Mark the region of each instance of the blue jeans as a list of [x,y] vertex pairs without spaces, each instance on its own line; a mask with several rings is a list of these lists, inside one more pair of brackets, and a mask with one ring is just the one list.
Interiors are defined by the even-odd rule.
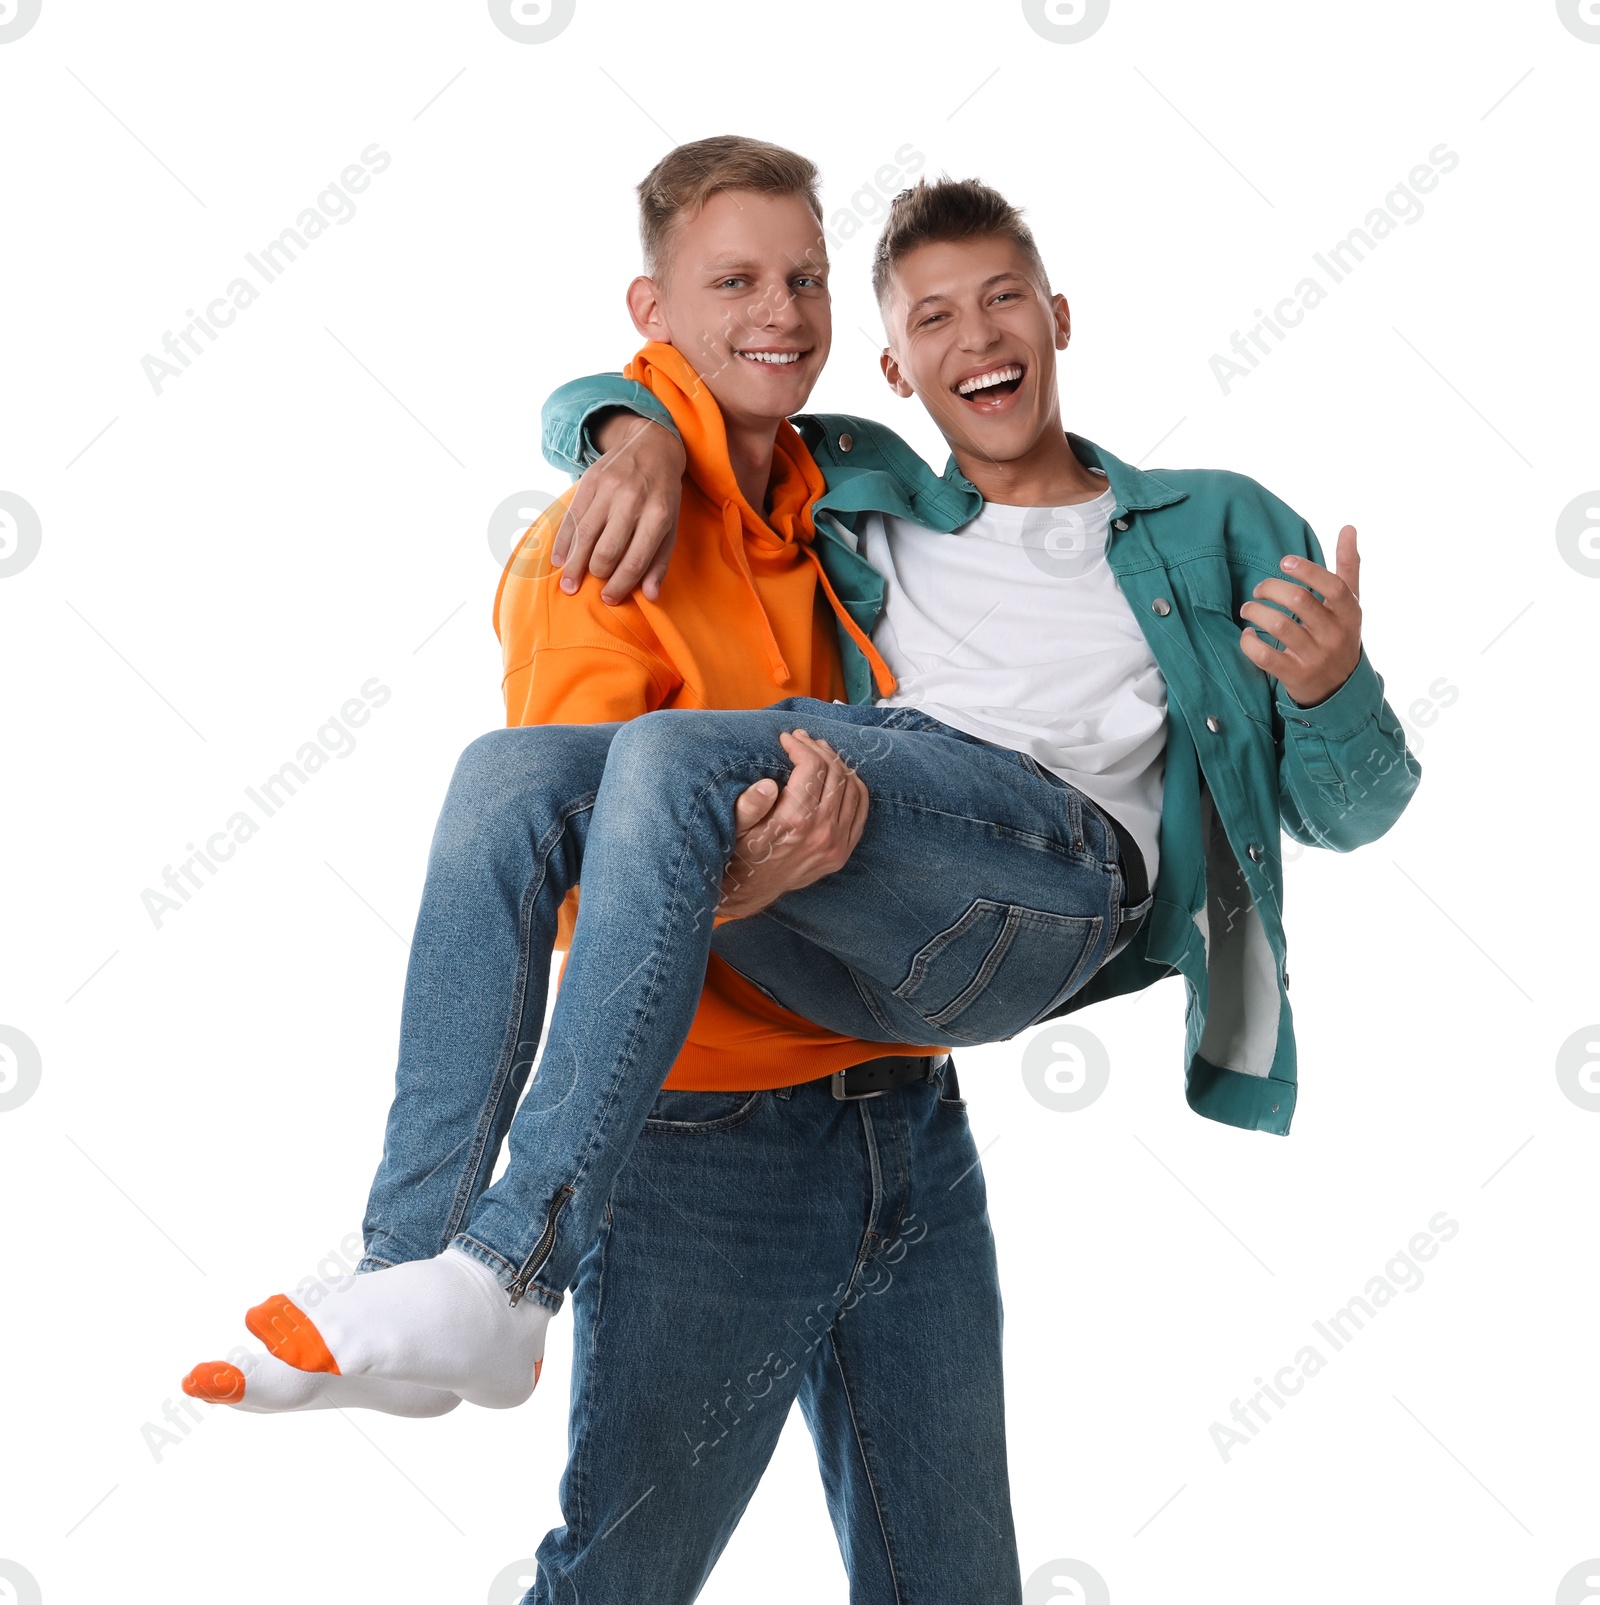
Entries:
[[[716,931],[715,951],[782,1005],[828,1028],[887,1044],[965,1045],[1009,1037],[1045,1016],[1092,975],[1116,935],[1123,895],[1114,834],[1081,793],[1046,777],[1027,757],[962,736],[914,709],[842,705],[798,697],[758,711],[656,711],[620,725],[518,727],[479,738],[461,758],[436,832],[406,985],[396,1094],[367,1212],[365,1269],[433,1255],[450,1244],[490,1265],[515,1301],[528,1293],[556,1309],[595,1236],[611,1188],[688,1033],[703,984],[721,882],[734,845],[734,800],[755,780],[789,773],[778,734],[799,726],[826,740],[864,777],[871,799],[863,836],[844,869]],[[582,895],[574,939],[535,1078],[528,1082],[540,1038],[557,911],[581,873]],[[505,1174],[488,1184],[502,1141],[511,1149]]]
[[981,1171],[962,1104],[935,1078],[859,1103],[834,1100],[826,1080],[772,1092],[698,1093],[663,1090],[610,1193],[599,1233],[577,1270],[568,1462],[560,1488],[564,1524],[545,1536],[527,1605],[688,1605],[698,1594],[755,1489],[796,1398],[811,1430],[855,1605],[1020,1605],[1021,1585],[1009,1504],[1001,1372],[1001,1306]]

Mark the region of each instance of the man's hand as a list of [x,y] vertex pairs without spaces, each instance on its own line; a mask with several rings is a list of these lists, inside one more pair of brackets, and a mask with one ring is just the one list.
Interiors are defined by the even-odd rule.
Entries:
[[773,780],[758,781],[736,800],[736,848],[724,878],[718,916],[738,919],[758,912],[787,892],[804,887],[844,867],[860,838],[867,815],[868,788],[829,744],[798,730],[779,737],[794,766],[781,792]]
[[[1280,681],[1290,699],[1305,708],[1326,700],[1344,684],[1359,663],[1361,648],[1361,611],[1358,594],[1360,565],[1356,527],[1345,525],[1339,533],[1336,555],[1337,574],[1302,557],[1286,556],[1280,564],[1290,580],[1264,579],[1254,589],[1255,600],[1242,605],[1239,612],[1255,627],[1243,630],[1240,647],[1250,661]],[[1256,627],[1283,642],[1282,650],[1271,647],[1254,632]],[[1268,602],[1289,610],[1291,617]]]
[[565,570],[560,583],[564,592],[576,592],[586,571],[607,582],[601,591],[602,601],[614,605],[626,600],[643,577],[643,594],[656,601],[675,539],[686,453],[681,440],[670,431],[631,412],[620,411],[607,418],[594,434],[603,454],[582,475],[552,547],[551,564]]

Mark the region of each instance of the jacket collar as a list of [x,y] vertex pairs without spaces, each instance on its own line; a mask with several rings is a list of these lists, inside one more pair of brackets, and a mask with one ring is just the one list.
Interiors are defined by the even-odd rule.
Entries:
[[[1170,505],[1184,499],[1188,493],[1170,485],[1159,477],[1124,462],[1085,437],[1067,431],[1067,439],[1075,455],[1084,466],[1102,469],[1115,496],[1119,513],[1145,511]],[[960,471],[952,454],[941,481],[949,485],[963,487],[981,502],[980,493]]]
[[1167,506],[1184,499],[1188,493],[1169,484],[1157,476],[1127,464],[1085,438],[1068,432],[1067,438],[1076,456],[1086,466],[1104,470],[1121,512],[1139,512]]
[[[910,519],[930,529],[953,533],[982,511],[983,497],[950,456],[943,474],[936,476],[921,456],[888,430],[874,430],[867,450],[859,443],[850,458],[830,457],[824,466],[829,486],[819,505],[821,511],[843,513],[880,512]],[[1119,514],[1168,506],[1185,498],[1186,492],[1123,461],[1084,437],[1068,432],[1067,438],[1077,458],[1087,466],[1102,469],[1114,494]],[[797,419],[808,444],[815,446],[828,436],[834,418]]]

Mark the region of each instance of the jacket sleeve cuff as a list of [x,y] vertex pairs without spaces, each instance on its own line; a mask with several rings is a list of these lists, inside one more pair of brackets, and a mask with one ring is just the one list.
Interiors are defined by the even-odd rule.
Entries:
[[1379,714],[1383,704],[1382,682],[1363,649],[1357,666],[1343,685],[1324,701],[1304,708],[1291,699],[1280,683],[1277,688],[1276,699],[1279,712],[1291,734],[1305,731],[1335,742],[1347,740],[1359,733]]
[[599,415],[620,409],[630,411],[677,433],[670,413],[645,386],[616,374],[588,376],[559,387],[546,401],[543,411],[542,450],[549,463],[577,476],[602,454],[591,433]]

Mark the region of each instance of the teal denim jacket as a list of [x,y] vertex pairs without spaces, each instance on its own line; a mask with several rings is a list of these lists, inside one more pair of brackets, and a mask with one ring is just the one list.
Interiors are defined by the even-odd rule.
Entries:
[[[1288,990],[1280,832],[1303,844],[1347,851],[1380,837],[1401,814],[1417,785],[1421,772],[1364,650],[1348,682],[1315,707],[1301,707],[1240,652],[1241,607],[1261,579],[1281,576],[1280,558],[1291,553],[1324,562],[1315,533],[1292,509],[1246,476],[1214,470],[1141,472],[1079,436],[1068,434],[1079,460],[1104,471],[1116,501],[1106,558],[1167,682],[1169,708],[1159,865],[1152,911],[1128,947],[1070,1000],[1064,1013],[1181,972],[1187,985],[1186,1098],[1196,1113],[1236,1127],[1287,1134],[1297,1101],[1297,1062]],[[955,532],[980,511],[983,497],[951,461],[941,477],[891,430],[869,420],[837,415],[799,415],[793,421],[823,472],[827,489],[814,505],[817,549],[832,585],[869,637],[884,609],[885,582],[841,534],[868,512],[895,514],[938,532]],[[597,454],[587,425],[597,412],[621,406],[672,429],[671,417],[646,389],[617,375],[599,375],[561,387],[545,404],[543,448],[550,463],[577,475]],[[839,642],[851,702],[875,699],[868,665],[842,629]]]

